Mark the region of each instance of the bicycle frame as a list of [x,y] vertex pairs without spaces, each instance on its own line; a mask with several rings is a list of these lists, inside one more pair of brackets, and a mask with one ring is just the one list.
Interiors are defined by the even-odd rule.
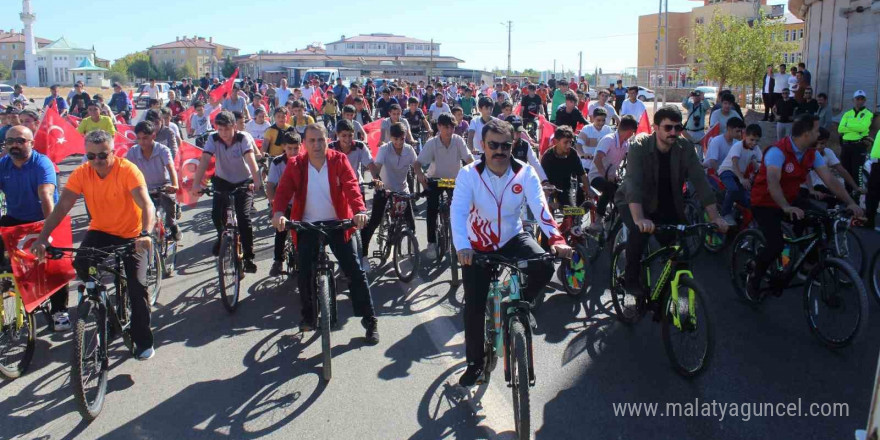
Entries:
[[330,290],[331,322],[335,323],[336,319],[336,295],[335,282],[333,275],[335,268],[335,263],[330,260],[327,253],[326,235],[323,233],[318,233],[318,259],[312,269],[312,290],[310,293],[312,300],[313,312],[313,316],[317,318],[319,311],[319,306],[317,296],[317,284],[318,276],[326,274],[331,285]]
[[[680,280],[682,276],[694,277],[687,263],[679,260],[683,250],[682,245],[676,244],[671,246],[667,246],[651,253],[640,261],[646,273],[648,282],[650,283],[650,262],[670,254],[663,268],[657,281],[654,285],[649,296],[651,302],[660,303],[662,299],[668,285],[675,309],[672,317],[675,327],[681,330],[680,314],[678,313]],[[691,311],[695,306],[695,296],[693,290],[688,290],[688,306]],[[696,324],[696,315],[692,313],[689,316],[692,324]]]
[[[11,292],[15,298],[16,330],[20,329],[24,324],[24,315],[18,312],[24,309],[23,301],[19,293],[18,285],[12,273],[0,273],[0,281],[10,281],[12,288]],[[4,316],[6,312],[4,302],[0,299],[0,316]]]
[[[487,304],[491,304],[492,316],[487,316],[487,321],[492,322],[493,336],[492,346],[495,352],[491,354],[497,357],[503,353],[505,379],[508,383],[512,380],[508,363],[509,331],[510,325],[513,319],[520,319],[525,328],[529,355],[529,364],[528,369],[530,386],[535,385],[535,379],[532,340],[532,323],[529,303],[521,298],[521,287],[525,287],[525,282],[521,282],[521,278],[525,279],[518,268],[509,264],[494,263],[486,266],[490,269],[492,279],[487,297]],[[512,271],[509,283],[502,283],[499,279],[503,267],[509,267]],[[504,299],[504,289],[508,289],[507,300]]]

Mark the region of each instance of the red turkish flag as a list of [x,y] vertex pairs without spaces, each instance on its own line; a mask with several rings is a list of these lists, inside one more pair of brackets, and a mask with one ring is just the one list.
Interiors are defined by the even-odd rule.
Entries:
[[363,128],[367,135],[367,143],[371,150],[372,156],[375,158],[377,155],[381,140],[381,126],[383,119],[380,118],[370,123],[363,126]]
[[78,128],[80,121],[81,123],[82,118],[81,118],[71,115],[68,114],[66,117],[69,122],[75,127],[73,128]]
[[233,74],[227,79],[218,87],[214,90],[209,93],[209,95],[213,101],[219,101],[223,99],[227,95],[231,92],[236,78],[239,72],[237,67]]
[[484,93],[484,96],[489,97],[494,93],[494,89],[493,87],[488,87]]
[[539,121],[540,133],[540,140],[539,144],[540,154],[543,155],[546,150],[550,147],[550,142],[555,131],[557,126],[547,120],[544,116],[539,114],[538,117]]
[[648,116],[646,110],[641,116],[639,120],[639,124],[636,133],[637,134],[643,133],[652,134],[651,124],[650,124]]
[[133,91],[129,89],[128,95],[130,103],[132,108],[131,111],[130,118],[134,119],[136,117],[137,113],[136,105],[133,96]]
[[[30,248],[37,238],[43,227],[43,221],[10,227],[0,227],[0,233],[6,248],[15,281],[27,312],[31,313],[55,292],[62,288],[67,289],[66,284],[75,278],[75,272],[72,266],[72,259],[66,258],[37,262],[36,257],[30,253]],[[49,241],[52,246],[70,248],[72,244],[71,222],[69,217],[65,217],[52,233]]]
[[69,121],[59,116],[54,100],[47,109],[38,129],[34,139],[34,149],[42,154],[46,155],[56,164],[63,160],[71,154],[85,154],[84,145],[84,139],[82,135],[76,131]]
[[316,89],[310,98],[310,103],[316,111],[320,111],[322,108],[324,100],[324,94],[320,89]]
[[212,126],[216,125],[215,124],[215,119],[218,114],[222,111],[222,105],[218,105],[215,109],[213,109],[209,115],[209,118]]
[[521,116],[522,113],[522,109],[521,102],[518,102],[516,106],[514,108],[512,113],[515,115],[520,116]]
[[[192,206],[198,201],[198,198],[192,199],[189,192],[193,185],[194,176],[199,165],[202,157],[203,150],[193,145],[188,142],[184,141],[180,147],[176,160],[178,168],[179,189],[177,195],[179,201],[185,205]],[[209,178],[214,175],[214,159],[210,158],[211,162],[207,169],[203,178],[202,187],[206,185]]]
[[708,149],[708,145],[712,138],[717,136],[721,134],[720,129],[720,125],[717,123],[711,127],[700,142],[704,156]]

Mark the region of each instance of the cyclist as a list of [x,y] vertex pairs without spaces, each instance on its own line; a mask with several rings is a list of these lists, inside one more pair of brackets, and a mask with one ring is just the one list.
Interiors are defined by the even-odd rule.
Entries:
[[588,106],[587,110],[591,120],[591,122],[596,108],[601,108],[605,110],[606,114],[606,123],[608,122],[608,118],[610,115],[611,120],[615,125],[619,123],[620,119],[616,111],[614,106],[608,103],[609,93],[607,90],[603,89],[598,92],[598,97],[596,102],[591,102]]
[[457,135],[462,136],[463,139],[466,139],[469,126],[469,122],[464,117],[464,110],[460,107],[457,106],[452,108],[452,113],[455,119],[456,126],[454,132]]
[[[541,158],[541,166],[547,174],[547,181],[561,192],[557,194],[557,199],[560,205],[578,206],[584,201],[584,196],[589,194],[589,183],[586,172],[576,151],[571,148],[574,138],[574,134],[571,128],[566,125],[561,125],[554,131],[553,147],[547,150]],[[582,181],[582,191],[577,192],[576,200],[570,200],[569,193],[572,186],[572,176]]]
[[364,98],[360,97],[354,99],[356,112],[355,119],[358,122],[362,125],[366,125],[373,121],[373,119],[370,113],[371,113],[366,107],[366,103]]
[[346,120],[350,122],[354,130],[355,136],[357,139],[362,141],[366,140],[366,133],[364,129],[362,124],[355,119],[356,111],[354,105],[344,105],[342,112],[342,120]]
[[574,131],[576,130],[578,124],[588,125],[589,121],[585,118],[581,112],[577,107],[578,103],[578,98],[574,92],[569,91],[565,95],[565,100],[564,105],[560,106],[556,111],[555,120],[556,125],[559,126],[567,125]]
[[[735,143],[741,141],[743,137],[743,131],[746,127],[742,119],[736,118],[731,118],[726,121],[726,129],[723,134],[712,138],[709,142],[707,152],[702,165],[711,173],[717,175],[718,169]],[[712,183],[714,179],[709,181]]]
[[672,105],[661,107],[653,116],[653,134],[639,136],[629,141],[630,146],[627,158],[626,178],[618,189],[614,200],[622,219],[630,232],[626,244],[627,260],[625,278],[625,288],[639,297],[645,295],[640,282],[640,257],[656,223],[665,224],[679,224],[685,222],[683,186],[686,181],[694,186],[702,204],[712,221],[723,232],[727,231],[728,225],[720,216],[715,204],[715,198],[692,143],[680,136],[683,130],[682,113]]
[[176,157],[179,149],[178,142],[178,137],[172,129],[164,125],[164,121],[161,114],[161,109],[151,109],[146,112],[144,120],[152,122],[154,124],[156,137],[155,140],[169,148],[173,158]]
[[182,145],[183,143],[182,135],[180,126],[176,123],[172,121],[172,114],[169,108],[161,108],[160,111],[162,119],[163,125],[171,129],[174,134],[178,147]]
[[407,120],[401,117],[402,113],[400,105],[392,104],[389,111],[389,117],[382,120],[380,132],[381,134],[381,142],[385,143],[390,141],[390,126],[399,122],[403,124],[405,128],[405,142],[410,145],[415,145],[417,144],[411,133],[412,133],[411,128]]
[[390,114],[391,106],[394,104],[399,104],[395,99],[391,98],[391,92],[386,88],[381,91],[381,96],[376,102],[375,107],[379,118],[388,118]]
[[314,118],[310,115],[305,115],[305,106],[301,101],[292,99],[291,98],[289,106],[291,112],[290,125],[302,136],[304,135],[305,129],[308,125],[315,123]]
[[[826,164],[838,180],[853,188],[857,191],[863,194],[867,193],[866,189],[858,185],[853,178],[846,170],[837,156],[832,149],[827,148],[827,142],[830,137],[830,132],[826,129],[820,126],[817,142],[817,154],[822,156]],[[812,188],[809,192],[814,197],[821,200],[825,200],[830,204],[836,204],[840,202],[833,198],[833,194],[824,184],[819,176],[814,171],[810,171],[810,184]],[[877,210],[871,211],[871,198],[866,199],[866,212],[873,212]]]
[[363,168],[369,168],[372,177],[379,174],[377,169],[374,164],[369,147],[362,141],[354,140],[354,127],[351,120],[342,120],[337,123],[336,130],[337,140],[328,145],[329,148],[346,154],[352,168],[359,182],[362,182],[362,172]]
[[254,118],[246,123],[245,130],[256,140],[263,140],[265,132],[272,126],[266,119],[266,111],[260,106],[254,111]]
[[[856,217],[864,217],[864,212],[846,191],[842,184],[832,175],[822,155],[816,155],[815,147],[819,134],[818,116],[813,115],[800,115],[793,124],[791,136],[782,139],[765,151],[763,161],[751,190],[752,213],[766,239],[766,246],[756,255],[754,269],[748,276],[747,291],[752,298],[759,299],[761,290],[760,284],[769,266],[780,254],[784,247],[783,234],[781,224],[785,217],[797,220],[804,218],[804,210],[794,205],[806,206],[803,200],[797,200],[801,185],[805,183],[811,169],[815,171],[829,190],[851,210]],[[770,287],[774,294],[780,294],[784,287],[779,280],[771,280]]]
[[536,94],[536,88],[534,84],[529,84],[527,88],[528,94],[522,97],[521,102],[521,116],[524,125],[534,124],[538,115],[542,115],[545,114],[542,98]]
[[[285,170],[289,160],[299,155],[301,142],[301,139],[296,132],[289,131],[281,134],[279,138],[280,145],[285,153],[273,158],[269,168],[266,189],[267,197],[271,203],[273,201],[279,181]],[[273,255],[273,263],[270,270],[270,276],[276,277],[281,275],[283,271],[283,263],[285,242],[287,237],[288,231],[276,231],[274,240]],[[290,203],[283,212],[284,216],[290,216]]]
[[272,157],[276,157],[285,154],[281,142],[281,136],[286,132],[295,130],[287,123],[288,115],[288,111],[286,107],[276,107],[274,111],[274,124],[265,130],[263,137],[263,144],[261,150],[261,154],[268,154]]
[[589,170],[592,165],[596,147],[600,139],[612,133],[613,130],[611,126],[605,125],[607,118],[607,111],[601,107],[594,108],[590,119],[591,123],[583,127],[577,136],[576,143],[576,148],[585,170]]
[[[306,153],[297,156],[290,160],[278,183],[273,202],[273,226],[280,231],[284,230],[287,219],[283,214],[289,202],[293,201],[289,218],[295,221],[316,222],[352,218],[357,228],[362,228],[367,221],[366,208],[354,174],[347,160],[342,153],[328,149],[326,132],[322,124],[311,124],[306,129],[305,145]],[[379,344],[379,332],[366,275],[350,238],[353,230],[329,232],[327,242],[343,272],[349,280],[349,290],[355,316],[362,317],[361,322],[366,330],[366,341],[371,344]],[[294,235],[297,248],[297,261],[300,273],[309,274],[317,256],[318,233],[302,231]],[[313,316],[312,296],[308,294],[312,280],[305,276],[299,276],[298,281],[302,311],[302,320],[299,326],[302,332],[314,330],[317,316]]]
[[[54,165],[47,157],[33,149],[33,132],[25,126],[17,125],[7,130],[5,142],[6,155],[0,159],[0,190],[5,195],[6,211],[0,218],[0,226],[7,227],[20,225],[44,220],[52,211],[58,200],[57,181]],[[69,330],[71,326],[67,309],[68,291],[66,285],[53,294],[50,299],[53,328],[56,332]],[[0,259],[5,260],[2,247],[0,247]],[[3,261],[4,267],[9,262]]]
[[470,87],[462,86],[463,96],[459,98],[457,103],[459,107],[463,110],[463,115],[465,120],[469,121],[472,117],[476,110],[477,105],[477,101],[473,96],[473,91]]
[[478,101],[478,110],[480,114],[480,118],[475,118],[470,121],[468,130],[467,145],[472,154],[478,154],[483,152],[482,147],[482,128],[488,123],[495,118],[491,115],[495,103],[491,98],[483,96]]
[[422,110],[418,108],[418,99],[414,97],[410,97],[407,101],[408,108],[403,113],[403,117],[407,122],[413,133],[414,140],[420,140],[421,136],[422,130],[429,136],[432,136],[433,131],[430,123]]
[[[601,193],[596,207],[599,218],[594,224],[600,227],[609,202],[613,200],[615,194],[620,184],[618,180],[618,169],[626,156],[629,149],[629,141],[638,129],[638,123],[631,115],[625,115],[621,120],[616,132],[606,135],[599,141],[595,150],[595,155],[588,176],[591,186]],[[597,121],[601,119],[597,117]]]
[[194,105],[195,111],[187,123],[188,135],[190,138],[201,135],[213,129],[208,113],[205,110],[205,104],[198,100]]
[[135,133],[137,140],[137,144],[130,148],[126,154],[126,159],[135,164],[142,174],[146,183],[148,191],[165,188],[164,193],[159,196],[159,202],[165,210],[164,222],[174,240],[180,242],[181,234],[176,221],[176,201],[172,194],[176,193],[178,186],[178,179],[174,161],[169,148],[162,143],[156,142],[157,126],[150,121],[142,121],[135,126]]
[[[195,174],[191,192],[193,199],[198,197],[202,180],[212,157],[215,159],[215,173],[211,180],[214,189],[218,191],[232,191],[249,179],[253,180],[253,186],[235,198],[235,210],[243,251],[243,270],[248,273],[255,273],[257,268],[253,261],[254,257],[253,242],[253,230],[251,216],[254,192],[260,190],[260,181],[255,155],[255,142],[248,133],[236,130],[234,126],[234,115],[227,111],[221,111],[216,117],[217,132],[208,137]],[[215,194],[212,205],[212,220],[217,232],[217,240],[213,246],[212,253],[215,257],[219,254],[220,236],[226,224],[225,218],[228,200],[224,195]]]
[[[417,155],[412,145],[406,142],[407,128],[402,122],[392,123],[389,131],[391,141],[380,147],[374,161],[375,173],[370,173],[381,182],[376,189],[386,188],[396,192],[409,193],[407,182],[407,175],[417,162]],[[367,258],[371,238],[376,228],[381,224],[389,197],[382,191],[376,191],[373,198],[372,210],[369,222],[361,231],[363,259]],[[411,230],[415,231],[415,223],[411,203],[406,212],[406,220]],[[363,267],[369,267],[365,261]],[[421,171],[420,167],[418,171],[412,170],[417,173]]]
[[511,151],[511,156],[515,159],[528,164],[534,169],[543,183],[547,182],[547,176],[540,163],[531,144],[530,139],[524,127],[521,119],[515,115],[511,115],[505,120],[512,125],[517,136],[515,140],[514,145]]
[[[155,353],[150,325],[150,309],[146,287],[147,255],[151,248],[149,233],[155,225],[155,210],[149,197],[143,175],[133,163],[115,156],[113,136],[102,130],[89,132],[85,137],[85,149],[88,162],[75,169],[69,177],[58,203],[47,217],[42,230],[30,251],[39,259],[43,259],[49,244],[48,237],[73,207],[77,199],[82,196],[89,207],[91,218],[89,228],[81,244],[83,248],[98,248],[113,247],[134,243],[136,252],[123,259],[131,310],[131,336],[134,343],[134,356],[140,360],[150,359]],[[79,278],[84,281],[89,280],[89,258],[77,255],[73,264]]]
[[128,123],[130,116],[132,105],[127,93],[123,91],[121,84],[117,83],[113,83],[113,90],[114,92],[111,96],[110,102],[108,104],[115,113],[123,115],[124,120]]
[[[732,225],[736,223],[732,213],[734,202],[738,202],[746,207],[750,206],[749,199],[749,192],[751,188],[751,180],[746,174],[749,166],[755,167],[761,154],[758,144],[762,135],[762,130],[759,124],[750,124],[746,129],[745,135],[741,141],[734,143],[718,169],[719,176],[726,189],[726,193],[721,208],[721,214],[728,224]],[[731,121],[739,121],[739,119],[731,119]],[[728,133],[732,132],[730,127]]]
[[[436,258],[437,247],[436,243],[437,221],[441,191],[445,191],[451,197],[451,190],[439,188],[435,185],[429,185],[428,178],[441,178],[448,179],[456,177],[462,166],[463,161],[466,165],[474,161],[462,137],[453,133],[455,129],[455,119],[450,113],[441,113],[437,119],[438,134],[427,141],[423,147],[414,166],[415,173],[424,188],[428,188],[427,201],[427,256],[431,259]],[[428,165],[427,176],[423,171],[423,165]]]
[[[467,369],[458,381],[461,386],[470,387],[483,381],[484,338],[486,302],[489,288],[488,273],[472,266],[474,252],[484,253],[495,252],[506,257],[526,259],[541,256],[545,252],[530,235],[522,230],[521,207],[526,202],[533,213],[539,213],[540,226],[554,252],[560,257],[569,258],[572,252],[560,234],[544,198],[539,177],[528,164],[511,159],[510,153],[517,135],[509,123],[492,118],[482,129],[481,137],[486,159],[466,166],[458,172],[451,208],[451,221],[453,240],[462,268],[465,297],[464,316]],[[536,300],[553,275],[553,263],[548,262],[530,266],[524,271],[530,279],[523,293],[525,300]]]

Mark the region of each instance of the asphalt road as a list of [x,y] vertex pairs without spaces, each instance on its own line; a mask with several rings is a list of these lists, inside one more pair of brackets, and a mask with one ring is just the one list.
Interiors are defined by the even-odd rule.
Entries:
[[[365,346],[359,320],[352,317],[350,301],[344,295],[339,302],[341,328],[333,333],[334,377],[328,384],[320,380],[320,340],[314,333],[300,334],[298,299],[290,284],[268,277],[272,244],[265,199],[259,198],[256,238],[259,272],[244,279],[245,295],[236,313],[229,315],[220,303],[211,248],[214,237],[207,199],[183,213],[182,228],[184,236],[176,277],[164,280],[161,295],[152,315],[157,354],[148,362],[136,362],[116,341],[106,403],[101,416],[89,425],[77,413],[70,383],[71,332],[51,334],[42,326],[31,370],[19,380],[0,382],[0,438],[56,439],[60,438],[181,439],[185,438],[436,439],[513,439],[511,393],[497,374],[492,384],[466,393],[454,385],[464,365],[463,327],[459,309],[448,299],[452,291],[445,268],[425,265],[412,283],[399,283],[389,267],[375,269],[372,294],[380,318],[381,344]],[[873,317],[865,334],[853,346],[832,352],[813,338],[805,322],[799,291],[792,290],[755,310],[738,300],[729,285],[727,256],[703,255],[695,263],[695,274],[706,290],[716,335],[715,355],[705,374],[688,381],[674,373],[663,350],[659,327],[646,318],[632,328],[616,322],[607,291],[609,258],[603,257],[590,269],[594,282],[585,296],[578,301],[558,292],[555,278],[549,287],[546,301],[535,314],[539,326],[534,341],[537,382],[531,393],[534,439],[733,439],[748,438],[817,439],[852,438],[853,430],[866,425],[880,339],[880,308],[872,298],[870,307]],[[847,417],[725,417],[706,415],[687,417],[615,416],[613,403],[633,403],[684,403],[700,402],[739,403],[751,402],[792,403],[846,403]],[[75,241],[87,225],[80,203],[75,210]],[[880,241],[874,232],[862,233],[870,257]],[[424,221],[418,221],[419,242],[425,243]],[[62,168],[66,174],[79,159],[70,158]]]

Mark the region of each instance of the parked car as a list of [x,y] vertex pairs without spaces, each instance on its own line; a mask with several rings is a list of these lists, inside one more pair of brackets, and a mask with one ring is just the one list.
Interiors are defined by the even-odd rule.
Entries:
[[761,93],[756,93],[752,94],[748,94],[746,97],[746,103],[751,105],[753,101],[754,101],[756,105],[763,105],[763,97]]
[[0,84],[0,104],[7,105],[11,104],[11,97],[14,92],[14,88],[12,86],[5,84]]
[[[134,94],[135,96],[135,108],[139,109],[143,108],[147,108],[150,97],[145,93],[145,89],[151,84],[148,83],[142,83],[138,88]],[[165,82],[157,82],[156,84],[159,88],[159,98],[160,102],[168,102],[168,92],[170,89],[170,85]]]
[[711,86],[702,86],[694,89],[703,93],[704,99],[711,105],[709,106],[714,106],[717,100],[717,87]]
[[645,101],[653,100],[655,97],[655,93],[654,91],[638,85],[637,99],[638,99],[644,102]]

